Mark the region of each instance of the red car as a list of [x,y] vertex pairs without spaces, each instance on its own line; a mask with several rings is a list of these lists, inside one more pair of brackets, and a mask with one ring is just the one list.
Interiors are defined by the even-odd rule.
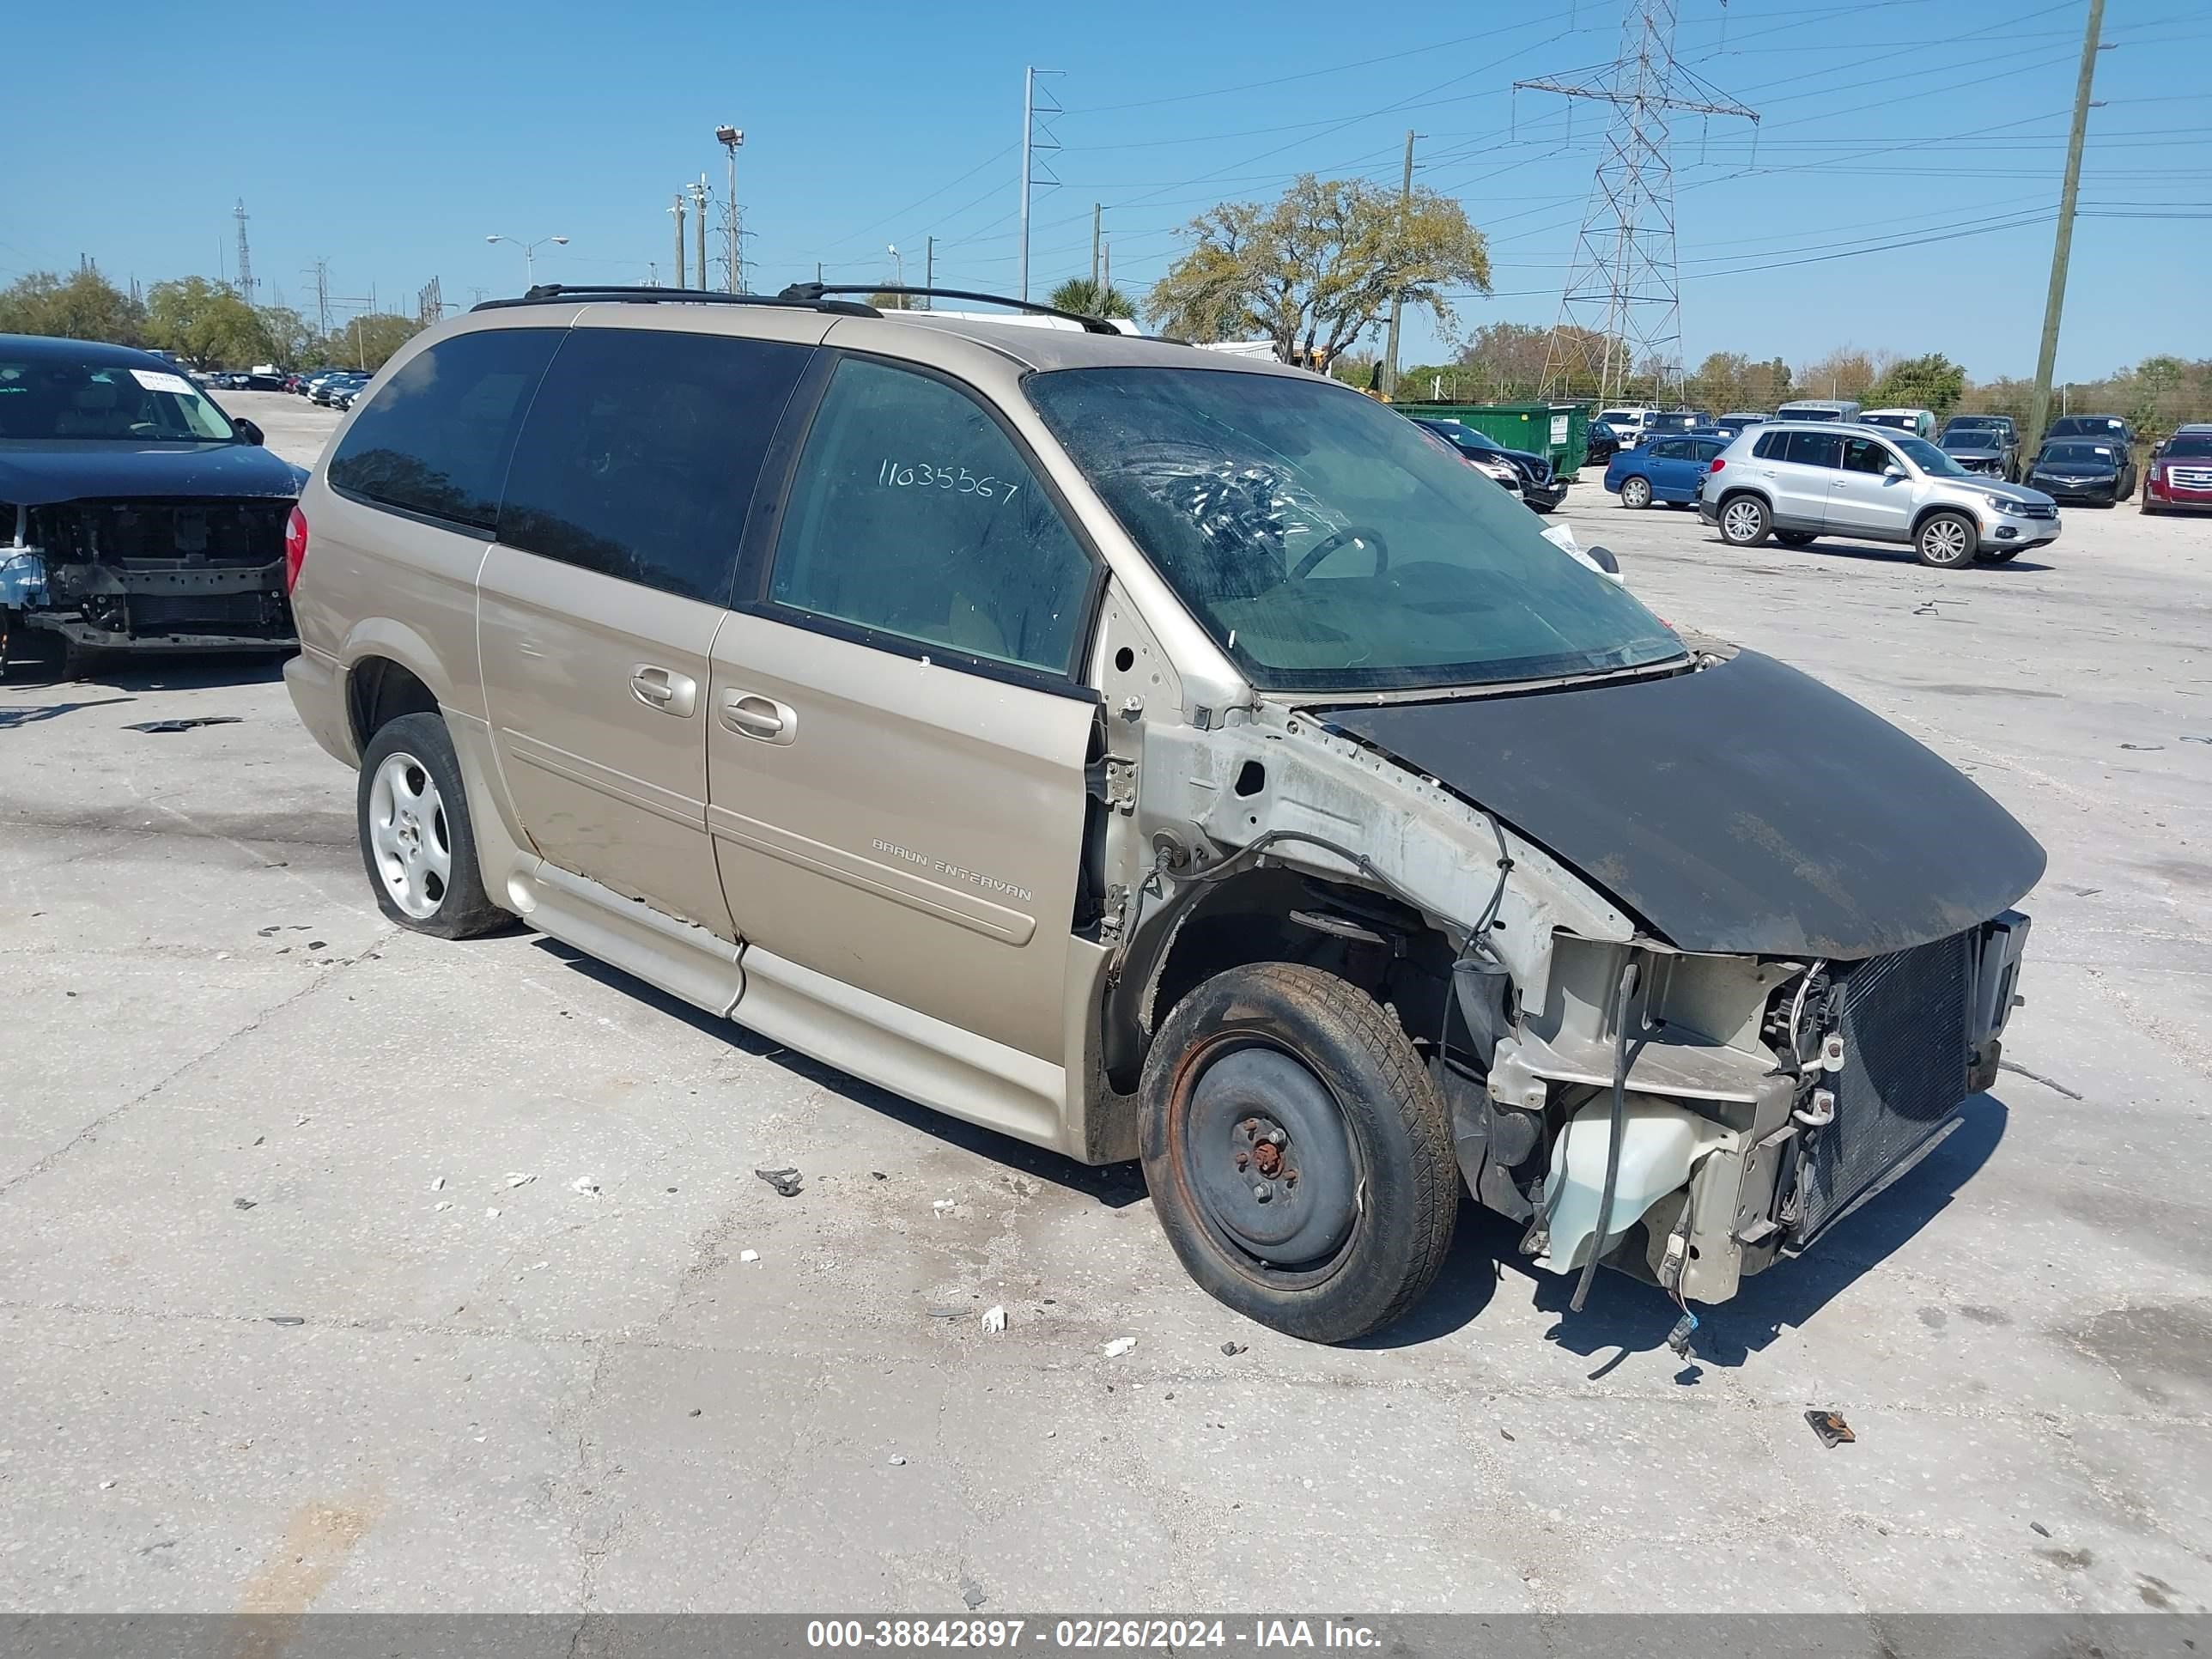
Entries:
[[2155,453],[2145,474],[2140,509],[2148,514],[2175,509],[2200,510],[2212,509],[2212,425],[2200,424],[2182,427]]

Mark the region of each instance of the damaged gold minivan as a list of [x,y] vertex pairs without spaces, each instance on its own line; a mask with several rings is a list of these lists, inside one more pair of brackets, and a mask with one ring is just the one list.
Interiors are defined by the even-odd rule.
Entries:
[[286,671],[300,716],[325,750],[357,769],[362,853],[380,903],[404,926],[454,939],[517,918],[690,1002],[944,1112],[1095,1164],[1139,1157],[1168,1241],[1205,1290],[1262,1323],[1322,1342],[1373,1333],[1413,1306],[1443,1262],[1462,1190],[1525,1225],[1522,1249],[1585,1289],[1600,1262],[1656,1283],[1685,1310],[1804,1247],[1923,1149],[1996,1071],[2043,851],[2002,808],[1943,761],[1847,699],[1759,653],[1679,635],[1387,406],[1304,372],[1122,333],[1098,320],[884,313],[810,285],[772,299],[661,290],[537,289],[419,335],[377,376],[306,485],[286,548],[301,652]]

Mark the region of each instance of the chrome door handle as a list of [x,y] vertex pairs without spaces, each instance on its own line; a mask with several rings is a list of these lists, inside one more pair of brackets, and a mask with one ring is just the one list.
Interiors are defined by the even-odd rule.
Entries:
[[653,664],[634,665],[629,679],[632,695],[643,704],[678,717],[689,717],[696,711],[697,686],[695,679]]
[[795,736],[796,714],[788,705],[760,695],[732,690],[725,691],[720,707],[724,723],[742,735],[775,744],[789,744]]

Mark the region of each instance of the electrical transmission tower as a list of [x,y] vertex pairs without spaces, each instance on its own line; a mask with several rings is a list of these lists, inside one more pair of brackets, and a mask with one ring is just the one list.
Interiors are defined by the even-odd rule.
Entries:
[[434,276],[417,293],[417,320],[421,325],[427,327],[441,320],[444,313],[440,277]]
[[1601,85],[1545,79],[1516,82],[1515,88],[1604,102],[1613,107],[1603,151],[1571,263],[1558,319],[1547,346],[1541,396],[1594,384],[1601,403],[1621,398],[1632,374],[1650,368],[1660,382],[1682,380],[1680,297],[1668,118],[1683,114],[1735,117],[1758,124],[1759,113],[1727,97],[1676,61],[1674,46],[1678,0],[1628,0],[1618,57]]
[[238,296],[250,304],[253,301],[254,280],[252,275],[247,230],[248,216],[241,198],[237,200],[234,213],[237,241],[235,290]]
[[1039,76],[1057,76],[1062,71],[1025,68],[1019,204],[1018,297],[1025,301],[1030,295],[1031,193],[1034,185],[1056,188],[1060,183],[1048,159],[1061,148],[1052,130],[1052,120],[1065,112],[1049,90],[1037,86]]

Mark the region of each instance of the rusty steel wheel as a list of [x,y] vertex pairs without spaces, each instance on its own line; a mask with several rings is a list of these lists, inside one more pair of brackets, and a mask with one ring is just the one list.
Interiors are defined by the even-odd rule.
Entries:
[[1255,1320],[1306,1340],[1337,1343],[1368,1334],[1401,1318],[1429,1287],[1449,1244],[1460,1181],[1445,1114],[1419,1057],[1396,1021],[1357,986],[1312,967],[1270,962],[1230,969],[1194,989],[1167,1017],[1148,1055],[1141,1092],[1139,1150],[1162,1227],[1192,1277],[1216,1299]]

